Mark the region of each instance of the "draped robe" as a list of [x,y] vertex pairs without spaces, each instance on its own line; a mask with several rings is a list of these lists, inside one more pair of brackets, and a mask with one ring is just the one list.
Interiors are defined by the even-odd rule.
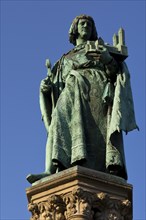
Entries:
[[[61,58],[53,70],[52,92],[46,95],[41,92],[41,96],[40,102],[43,120],[47,125],[48,137],[46,147],[46,172],[51,163],[53,165],[61,164],[64,168],[68,168],[74,165],[79,164],[92,169],[104,172],[108,172],[111,167],[120,167],[119,177],[120,176],[127,179],[127,175],[124,151],[122,131],[127,132],[137,128],[135,119],[129,72],[125,63],[117,64],[119,63],[114,62],[115,67],[110,67],[109,69],[100,61],[93,56],[87,56],[84,45],[80,45]],[[110,99],[110,105],[108,101],[106,101]]]

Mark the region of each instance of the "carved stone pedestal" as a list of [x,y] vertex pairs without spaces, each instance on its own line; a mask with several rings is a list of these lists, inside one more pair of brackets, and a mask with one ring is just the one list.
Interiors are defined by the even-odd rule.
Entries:
[[26,192],[29,204],[28,203],[28,208],[32,215],[31,220],[132,220],[132,185],[126,183],[122,178],[100,172],[78,166],[76,166],[71,168],[53,175],[44,178],[32,185],[32,187],[26,189]]

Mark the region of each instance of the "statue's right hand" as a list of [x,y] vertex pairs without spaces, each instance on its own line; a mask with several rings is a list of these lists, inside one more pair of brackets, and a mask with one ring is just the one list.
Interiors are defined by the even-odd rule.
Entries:
[[40,88],[41,92],[46,93],[48,93],[51,89],[51,83],[49,79],[48,80],[48,76],[47,78],[43,79],[40,84]]

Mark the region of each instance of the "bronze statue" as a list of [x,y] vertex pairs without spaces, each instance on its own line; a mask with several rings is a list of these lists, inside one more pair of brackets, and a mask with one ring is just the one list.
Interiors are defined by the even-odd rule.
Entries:
[[[42,178],[76,165],[80,165],[92,169],[112,174],[127,179],[127,175],[124,152],[122,131],[128,132],[137,128],[135,119],[131,89],[130,84],[130,77],[129,72],[124,60],[127,56],[125,51],[126,47],[121,43],[123,35],[120,35],[118,41],[116,36],[114,36],[114,47],[104,43],[103,39],[98,37],[94,21],[91,16],[83,15],[79,15],[73,21],[69,33],[69,40],[75,46],[72,50],[65,54],[60,59],[51,70],[49,62],[45,62],[48,68],[48,76],[41,82],[40,89],[40,105],[43,119],[48,135],[46,147],[46,167],[45,172],[38,174],[31,174],[27,176],[27,180],[32,183]],[[120,47],[120,51],[116,48]]]

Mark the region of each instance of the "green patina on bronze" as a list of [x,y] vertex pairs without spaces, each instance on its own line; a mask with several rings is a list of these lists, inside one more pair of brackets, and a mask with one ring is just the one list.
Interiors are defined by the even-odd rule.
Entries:
[[[40,105],[42,116],[48,135],[46,147],[46,169],[44,173],[35,175],[33,173],[26,178],[31,183],[44,177],[75,165],[79,165],[96,170],[113,174],[121,177],[127,180],[127,175],[124,152],[122,131],[128,132],[137,128],[134,112],[132,95],[130,83],[130,76],[127,66],[123,60],[127,57],[124,45],[121,44],[116,47],[111,47],[105,43],[102,39],[98,37],[93,19],[90,16],[82,15],[75,18],[71,26],[69,33],[70,42],[75,45],[74,49],[63,55],[59,61],[54,66],[51,71],[49,61],[45,62],[48,69],[48,76],[41,82],[40,89]],[[116,49],[120,47],[121,53]],[[119,37],[119,41],[123,39]]]

